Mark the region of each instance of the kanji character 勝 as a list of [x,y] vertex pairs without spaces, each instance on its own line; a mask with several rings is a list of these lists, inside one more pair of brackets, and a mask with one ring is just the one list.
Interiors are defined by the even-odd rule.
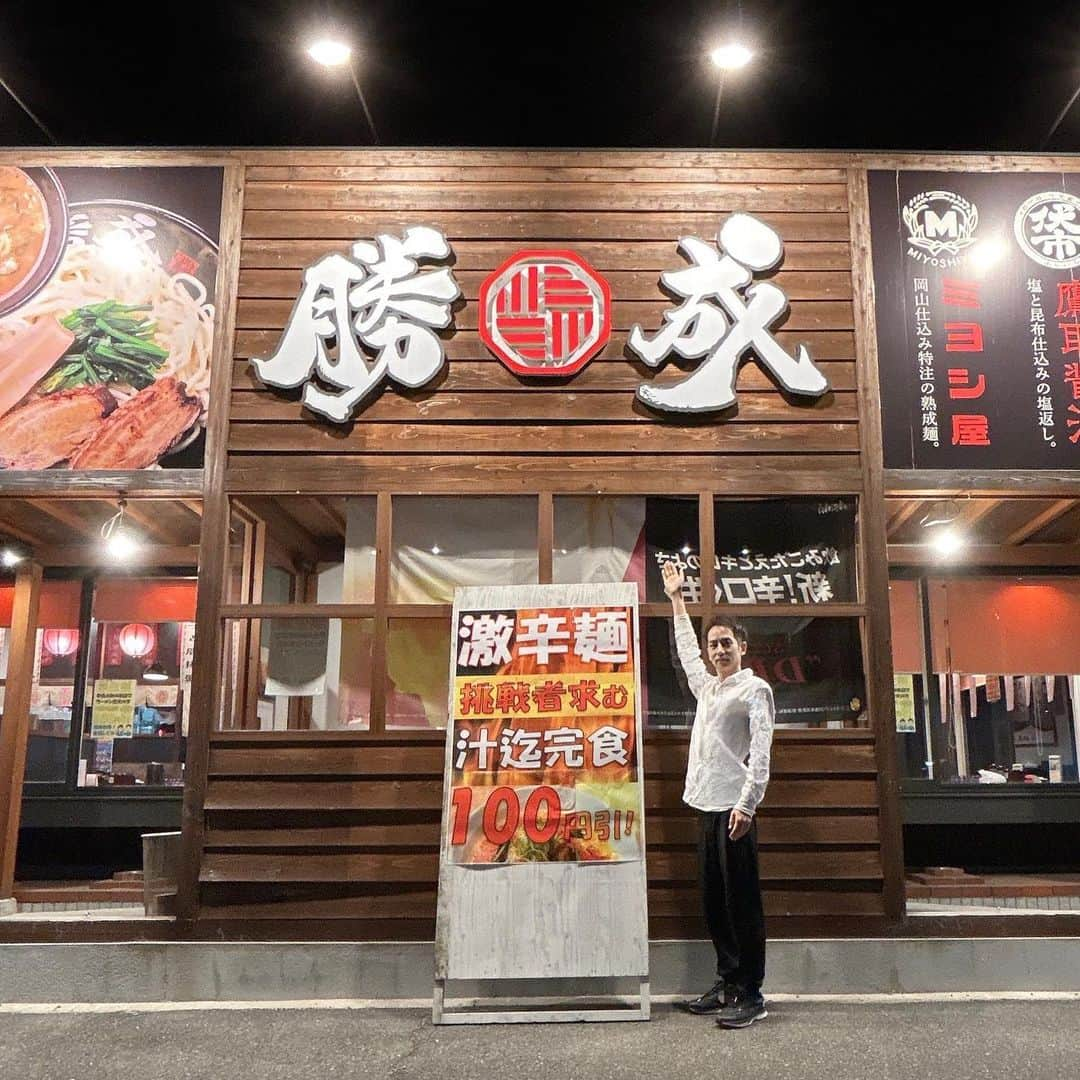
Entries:
[[[339,423],[349,420],[358,404],[377,389],[385,377],[409,387],[421,386],[436,375],[445,361],[441,341],[433,330],[447,328],[452,321],[451,303],[462,294],[449,268],[420,272],[418,260],[446,260],[453,253],[443,234],[425,225],[407,228],[402,239],[386,234],[353,244],[350,258],[337,253],[326,255],[304,272],[304,285],[274,354],[250,360],[259,379],[269,385],[290,389],[305,383],[302,402],[309,409]],[[336,359],[329,353],[336,341]],[[323,385],[310,381],[314,375]]]
[[510,645],[515,627],[514,621],[502,612],[494,617],[489,613],[477,615],[466,614],[461,617],[460,637],[464,639],[459,652],[458,663],[464,667],[487,666],[494,664],[509,663],[511,659]]
[[607,663],[625,663],[629,656],[629,631],[627,619],[627,611],[580,612],[574,616],[574,654],[585,662],[596,661]]
[[612,764],[624,766],[629,763],[629,750],[626,744],[630,737],[628,732],[610,725],[606,725],[599,728],[587,737],[592,749],[592,764],[594,768],[599,768]]
[[788,300],[782,290],[770,282],[754,283],[754,273],[770,270],[780,263],[783,253],[782,239],[772,228],[747,214],[732,214],[721,228],[715,246],[695,237],[682,237],[677,246],[693,265],[661,274],[661,284],[685,302],[664,314],[664,326],[649,339],[638,324],[631,329],[627,346],[649,366],[657,367],[673,353],[687,359],[705,358],[696,371],[677,384],[660,387],[648,384],[640,385],[636,395],[647,405],[664,411],[699,412],[720,410],[735,404],[735,382],[740,359],[751,350],[789,392],[818,397],[829,389],[828,381],[813,363],[806,348],[800,345],[795,356],[788,354],[772,334],[772,329],[788,310]]

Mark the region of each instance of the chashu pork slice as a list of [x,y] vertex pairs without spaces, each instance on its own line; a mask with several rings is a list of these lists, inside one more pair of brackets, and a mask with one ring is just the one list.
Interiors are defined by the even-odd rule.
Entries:
[[197,419],[202,411],[200,401],[186,393],[186,388],[174,376],[166,376],[139,392],[114,411],[95,433],[71,458],[71,467],[78,469],[141,469],[153,465]]
[[116,408],[116,400],[106,388],[100,385],[62,391],[33,399],[13,410],[0,420],[0,469],[35,470],[44,469],[68,458],[100,428],[105,420]]

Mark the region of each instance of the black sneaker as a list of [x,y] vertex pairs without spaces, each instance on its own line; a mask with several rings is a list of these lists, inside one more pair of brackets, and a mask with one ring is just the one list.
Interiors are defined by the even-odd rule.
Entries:
[[715,1013],[719,1011],[728,1004],[728,993],[724,979],[719,979],[710,989],[695,999],[685,1002],[682,1006],[686,1011],[698,1015],[705,1015]]
[[750,1026],[754,1022],[763,1019],[768,1016],[763,997],[758,993],[740,995],[718,1012],[716,1023],[720,1026],[726,1028],[742,1028]]

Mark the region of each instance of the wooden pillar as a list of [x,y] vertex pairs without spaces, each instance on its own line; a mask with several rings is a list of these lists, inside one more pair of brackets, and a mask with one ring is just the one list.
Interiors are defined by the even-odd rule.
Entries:
[[863,169],[847,170],[851,239],[862,489],[859,520],[867,611],[863,631],[868,703],[875,736],[884,905],[887,918],[900,923],[905,917],[904,855],[896,741],[884,489],[881,418],[867,172]]
[[2,721],[0,725],[0,913],[8,913],[4,908],[14,910],[13,889],[28,736],[42,567],[36,563],[29,563],[19,568],[16,578],[10,637],[9,658]]
[[199,876],[203,849],[205,801],[208,781],[210,735],[217,723],[222,699],[221,669],[223,636],[220,613],[228,572],[229,550],[229,506],[225,488],[229,408],[240,255],[240,238],[243,209],[244,166],[234,165],[224,169],[220,251],[216,289],[216,312],[203,490],[203,514],[200,538],[198,591],[182,821],[182,852],[178,878],[177,911],[179,921],[189,926],[197,919],[199,903]]

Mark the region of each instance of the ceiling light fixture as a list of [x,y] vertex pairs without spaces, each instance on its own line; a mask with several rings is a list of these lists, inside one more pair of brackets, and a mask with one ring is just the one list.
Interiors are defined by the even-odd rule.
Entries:
[[954,554],[965,546],[966,542],[964,537],[952,528],[944,527],[936,530],[930,541],[931,545],[940,557],[948,557]]
[[935,501],[922,516],[918,523],[924,528],[953,524],[960,516],[961,511],[958,503],[952,499]]
[[5,568],[13,568],[18,565],[24,560],[25,556],[16,549],[9,547],[5,547],[0,552],[0,563]]
[[116,513],[103,523],[101,530],[101,535],[105,550],[112,559],[119,561],[129,558],[137,551],[139,545],[135,537],[123,527],[126,505],[126,500],[120,498]]
[[169,677],[163,666],[160,662],[156,661],[145,669],[142,676],[144,680],[154,682],[160,682],[167,681]]
[[308,46],[307,51],[310,58],[321,65],[327,67],[339,67],[348,63],[353,52],[347,43],[339,39],[329,38],[324,38],[313,42]]

